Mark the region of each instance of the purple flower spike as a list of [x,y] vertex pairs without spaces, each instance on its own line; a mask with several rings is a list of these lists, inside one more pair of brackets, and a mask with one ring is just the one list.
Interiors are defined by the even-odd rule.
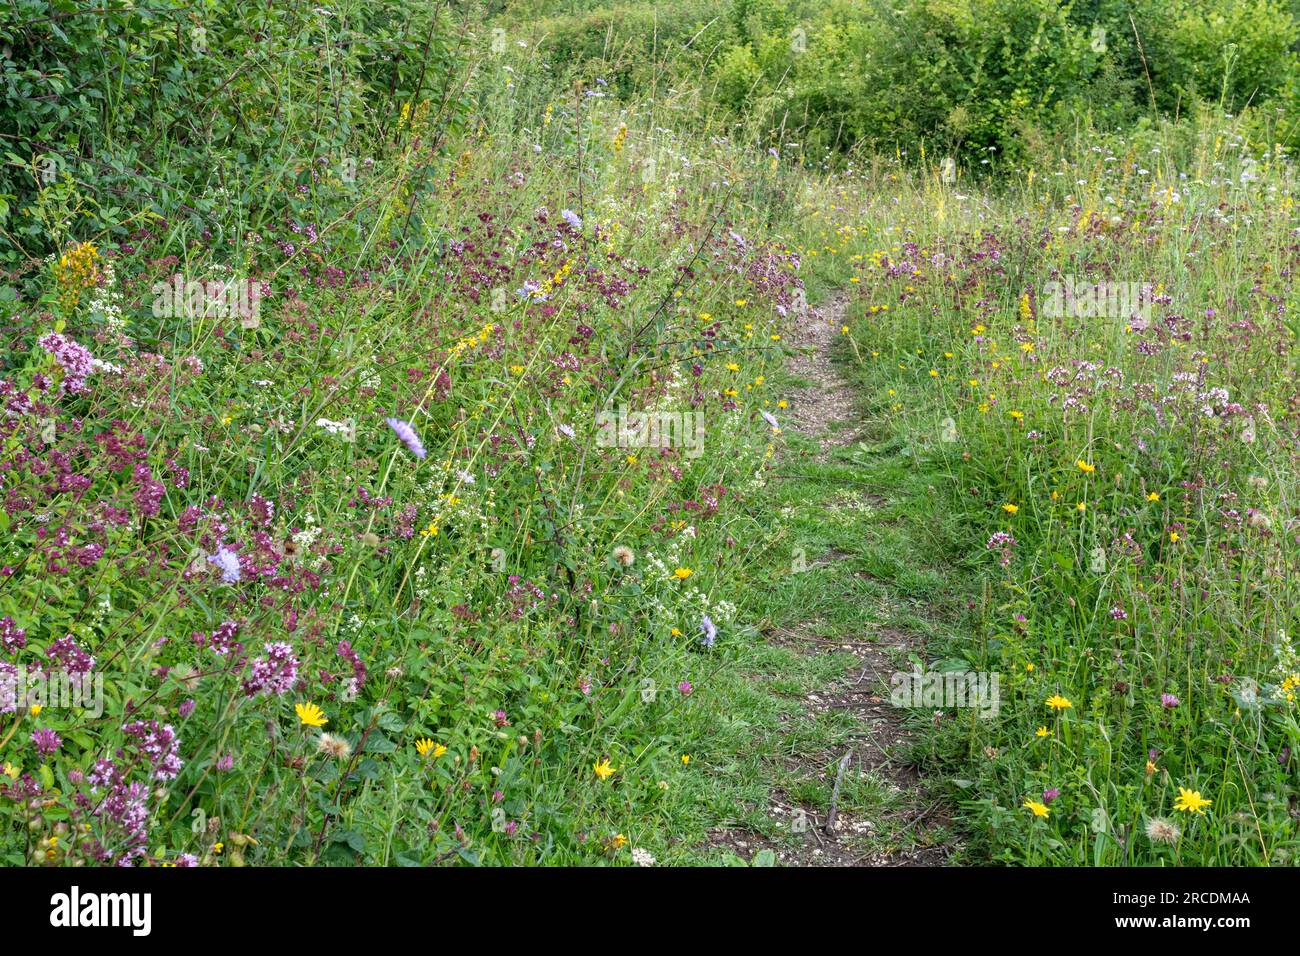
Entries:
[[417,458],[422,459],[426,458],[426,450],[411,424],[390,416],[386,421],[402,442]]

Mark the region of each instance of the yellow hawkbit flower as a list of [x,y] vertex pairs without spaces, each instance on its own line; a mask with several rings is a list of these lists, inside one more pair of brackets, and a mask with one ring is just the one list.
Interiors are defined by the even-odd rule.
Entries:
[[321,709],[312,702],[295,704],[295,711],[303,726],[320,727],[329,722]]
[[692,569],[688,567],[679,567],[674,572],[674,576],[679,580],[685,580],[688,578],[694,573]]
[[1047,737],[1049,734],[1048,728],[1044,726],[1040,726],[1035,732],[1035,735],[1040,738]]
[[1199,792],[1179,787],[1179,794],[1174,805],[1175,809],[1184,812],[1204,814],[1204,808],[1211,805],[1212,801],[1202,797]]
[[1146,500],[1150,502],[1157,502],[1160,500],[1160,496],[1158,492],[1153,491],[1146,496]]
[[1020,507],[1012,503],[1005,503],[1000,507],[1006,512],[1013,515],[1017,513]]
[[1046,699],[1046,706],[1058,711],[1072,708],[1072,703],[1067,699],[1060,695],[1052,695]]
[[1094,465],[1082,459],[1076,460],[1077,469],[1086,474],[1091,474],[1096,470]]
[[593,771],[597,777],[603,781],[607,779],[618,771],[612,766],[608,757],[593,764]]
[[415,746],[418,753],[421,757],[431,757],[433,760],[439,758],[447,752],[447,747],[428,738],[421,738],[415,742]]
[[689,765],[691,758],[689,754],[683,754],[681,757],[681,761],[683,765]]
[[1026,800],[1023,806],[1031,811],[1035,817],[1042,818],[1047,818],[1050,813],[1049,808],[1044,804],[1038,801]]

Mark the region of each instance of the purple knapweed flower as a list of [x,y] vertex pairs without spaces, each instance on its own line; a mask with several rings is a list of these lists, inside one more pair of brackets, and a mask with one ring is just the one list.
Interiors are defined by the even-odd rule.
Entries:
[[1060,792],[1059,788],[1054,787],[1043,790],[1042,797],[1042,802],[1046,805],[1050,804],[1053,801],[1059,796]]
[[1161,695],[1161,704],[1164,709],[1172,709],[1177,707],[1180,705],[1180,701],[1178,697],[1172,694],[1166,693]]
[[690,696],[693,692],[693,686],[689,680],[684,680],[679,683],[677,688],[682,695],[683,696]]
[[420,439],[413,428],[409,423],[390,416],[386,421],[402,442],[417,458],[422,459],[426,458],[426,451]]

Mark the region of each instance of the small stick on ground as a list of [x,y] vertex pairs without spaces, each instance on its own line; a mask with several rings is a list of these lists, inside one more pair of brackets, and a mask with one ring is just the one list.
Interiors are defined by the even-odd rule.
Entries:
[[850,750],[840,759],[831,798],[830,805],[824,829],[829,836],[834,834],[837,815],[837,806],[843,775],[854,753]]

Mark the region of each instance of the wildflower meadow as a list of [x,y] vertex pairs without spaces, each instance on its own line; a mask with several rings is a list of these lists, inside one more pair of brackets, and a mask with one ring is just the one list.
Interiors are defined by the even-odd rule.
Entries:
[[210,3],[14,0],[0,11],[0,863],[32,868],[869,866],[1288,867],[1300,862],[1300,402],[1294,274],[1300,264],[1296,169],[1299,7],[1273,0],[1060,4],[1037,0],[669,3]]

